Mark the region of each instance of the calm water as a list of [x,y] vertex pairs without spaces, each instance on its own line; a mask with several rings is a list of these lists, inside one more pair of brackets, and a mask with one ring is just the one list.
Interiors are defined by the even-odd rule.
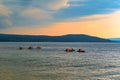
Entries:
[[[0,80],[98,80],[96,79],[103,80],[120,80],[120,42],[119,44],[117,43],[2,43],[1,41],[0,46]],[[64,49],[68,47],[71,47],[77,50],[77,49],[81,48],[87,51],[85,52],[87,53],[76,53],[78,52],[68,53],[64,52]],[[26,49],[29,45],[36,46],[40,46],[43,48],[40,50],[35,49],[31,50]],[[24,50],[19,50],[18,47],[20,46],[24,46],[25,49]]]

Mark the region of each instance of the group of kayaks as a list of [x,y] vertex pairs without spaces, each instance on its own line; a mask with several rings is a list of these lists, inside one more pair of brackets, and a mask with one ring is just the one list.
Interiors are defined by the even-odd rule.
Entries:
[[[70,48],[66,48],[65,52],[74,52],[75,50],[76,49]],[[86,52],[86,51],[82,49],[78,49],[77,52],[82,52],[82,53]]]
[[[32,50],[33,48],[34,47],[30,46],[26,49]],[[23,50],[24,48],[23,47],[19,47],[19,50]],[[37,46],[36,49],[41,49],[41,47],[39,46]]]
[[[71,48],[67,48],[63,51],[68,52],[75,52],[75,49]],[[82,53],[86,52],[86,51],[82,49],[78,49],[77,52],[81,52]],[[26,49],[32,50],[33,48],[34,47],[30,46]],[[39,46],[36,46],[35,49],[43,49]],[[19,50],[23,50],[24,48],[23,47],[19,47]]]

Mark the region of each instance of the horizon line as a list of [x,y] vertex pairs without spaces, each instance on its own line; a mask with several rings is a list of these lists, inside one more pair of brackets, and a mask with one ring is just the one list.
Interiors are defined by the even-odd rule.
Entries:
[[17,35],[30,36],[54,36],[52,37],[56,36],[60,36],[71,35],[86,35],[96,37],[108,39],[113,38],[120,38],[120,37],[108,37],[110,38],[101,37],[93,35],[85,34],[70,34],[72,33],[68,34],[58,35],[48,35],[40,34],[42,35],[36,34],[22,34],[10,33],[0,33],[0,34],[7,35]]

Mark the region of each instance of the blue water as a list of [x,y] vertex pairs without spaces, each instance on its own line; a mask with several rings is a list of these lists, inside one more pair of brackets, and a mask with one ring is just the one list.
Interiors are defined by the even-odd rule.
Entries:
[[[120,43],[51,43],[43,42],[45,43],[38,42],[28,43],[19,42],[2,43],[1,41],[0,46],[0,80],[99,80],[120,80]],[[67,47],[71,47],[77,50],[80,48],[86,50],[86,53],[80,53],[76,52],[68,53],[64,52],[65,48],[69,48]],[[32,50],[28,50],[27,47],[31,45],[35,48]],[[43,48],[40,50],[35,49],[36,45],[37,46],[41,46]],[[23,50],[19,50],[19,46],[23,46],[24,48]]]

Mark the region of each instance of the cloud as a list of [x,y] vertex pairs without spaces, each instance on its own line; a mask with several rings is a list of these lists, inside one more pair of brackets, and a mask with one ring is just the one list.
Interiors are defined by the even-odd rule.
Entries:
[[70,22],[68,21],[77,22],[82,21],[80,22],[85,21],[92,21],[104,19],[108,18],[112,15],[108,14],[95,14],[97,15],[93,15],[81,17],[71,18],[64,21]]
[[65,21],[69,21],[77,22],[84,21],[93,21],[94,20],[95,21],[100,20],[104,20],[109,21],[107,20],[111,21],[110,20],[113,22],[118,22],[120,18],[120,10],[113,12],[109,14],[97,14],[88,16],[80,17],[72,18]]
[[58,9],[69,7],[68,1],[70,0],[38,0],[40,1],[36,0],[32,0],[32,2],[31,2],[33,6],[38,7],[39,5],[39,7],[51,10],[60,10]]
[[68,6],[67,2],[69,1],[67,0],[1,0],[0,2],[6,6],[6,7],[3,8],[3,5],[2,8],[4,11],[0,13],[4,15],[9,15],[10,13],[9,11],[4,14],[6,10],[7,8],[7,10],[11,10],[12,13],[13,11],[12,15],[10,15],[11,20],[13,24],[13,26],[25,26],[36,25],[40,25],[42,26],[46,24],[46,25],[50,24],[55,21],[56,21],[56,18],[54,18],[54,13],[58,10],[62,8],[64,8]]
[[85,5],[83,3],[87,0],[70,0],[68,1],[69,7],[80,7]]
[[0,29],[4,29],[9,28],[12,26],[12,20],[11,22],[10,18],[6,17],[0,17]]
[[[108,15],[120,9],[120,5],[117,3],[120,3],[120,1],[118,0],[0,0],[0,2],[2,6],[0,6],[0,12],[1,16],[0,23],[3,27],[0,29],[7,28],[12,28],[7,26],[12,25],[13,28],[21,26],[19,27],[35,28],[35,27],[37,24],[39,28],[47,27],[51,27],[47,25],[49,25],[57,23],[66,22],[78,22],[92,21],[101,20],[109,18],[109,16],[105,16],[103,15]],[[107,7],[106,5],[107,3]],[[116,24],[118,24],[117,22]]]
[[53,0],[53,2],[49,4],[48,3],[48,7],[49,7],[54,10],[60,10],[58,9],[69,7],[68,1],[70,0]]
[[1,4],[0,5],[0,28],[3,29],[7,28],[11,26],[12,26],[12,21],[10,20],[10,16],[12,13],[5,5]]
[[[1,2],[7,5],[13,5],[13,4],[19,6],[29,6],[29,7],[31,6],[34,7],[32,6],[37,7],[45,8],[53,10],[57,10],[61,8],[67,7],[69,5],[67,4],[69,0],[2,0]],[[8,4],[8,3],[9,3],[10,4]]]
[[51,13],[38,8],[29,8],[31,9],[24,10],[21,14],[22,16],[34,19],[42,20],[47,19],[52,19]]
[[[92,15],[101,14],[108,14],[115,11],[120,9],[120,5],[116,3],[116,0],[81,0],[83,1],[79,0],[72,1],[74,0],[70,1],[72,2],[68,2],[68,4],[73,5],[82,5],[80,6],[71,6],[62,10],[60,10],[57,12],[56,12],[55,16],[58,20],[59,21],[60,21],[71,18],[80,17]],[[117,1],[120,3],[120,1],[118,0]],[[107,3],[107,7],[106,5]]]
[[0,5],[0,16],[9,16],[12,12],[5,6],[1,4]]

